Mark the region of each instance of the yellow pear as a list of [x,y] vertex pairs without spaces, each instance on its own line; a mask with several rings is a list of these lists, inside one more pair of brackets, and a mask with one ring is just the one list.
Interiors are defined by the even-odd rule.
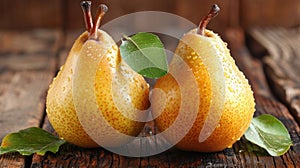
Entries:
[[[180,80],[185,82],[185,84],[180,85],[177,79],[170,73],[163,77],[157,80],[154,88],[159,89],[164,92],[153,92],[151,99],[152,110],[153,116],[158,116],[155,120],[157,127],[162,131],[168,130],[170,126],[174,124],[180,113],[180,108],[187,103],[191,106],[197,104],[197,113],[194,119],[186,119],[176,130],[164,135],[170,142],[176,144],[176,147],[180,149],[190,151],[209,152],[220,151],[226,148],[230,148],[242,136],[249,126],[255,110],[255,104],[252,90],[248,82],[243,73],[239,70],[230,54],[227,44],[215,33],[205,28],[211,18],[218,14],[220,8],[214,4],[209,13],[200,22],[199,27],[188,32],[181,39],[175,51],[174,57],[177,56],[189,67],[187,71],[191,71],[198,88],[196,89],[189,89],[183,88],[189,86],[191,80],[189,76],[181,75]],[[179,59],[173,59],[170,66],[170,71],[183,71]],[[193,122],[191,127],[187,133],[178,142],[176,139],[181,132],[183,132],[182,128],[191,123]],[[198,99],[183,103],[184,95],[191,96],[198,95]],[[191,114],[190,110],[184,110],[182,113]],[[184,89],[188,93],[181,94]],[[164,103],[165,107],[161,107]]]
[[[148,115],[140,111],[148,109],[149,103],[148,97],[149,91],[149,86],[141,75],[138,74],[134,71],[124,62],[120,56],[119,49],[113,39],[105,32],[99,29],[100,22],[107,9],[106,5],[100,5],[98,11],[96,20],[92,23],[91,12],[91,2],[84,0],[81,4],[85,16],[86,30],[75,42],[70,52],[64,65],[57,74],[49,88],[46,101],[46,108],[48,117],[51,124],[60,137],[73,144],[83,147],[92,147],[105,146],[114,147],[122,145],[129,141],[129,137],[138,135],[143,128],[144,123],[140,117]],[[116,139],[109,139],[110,135],[109,129],[114,129],[117,133],[127,135]],[[99,142],[101,137],[108,137],[103,139]],[[103,119],[98,121],[100,115]],[[135,121],[131,118],[137,118]]]

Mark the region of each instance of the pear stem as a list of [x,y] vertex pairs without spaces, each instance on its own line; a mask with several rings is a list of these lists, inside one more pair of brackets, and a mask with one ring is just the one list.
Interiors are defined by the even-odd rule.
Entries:
[[92,18],[91,13],[91,1],[83,1],[81,2],[81,6],[84,16],[85,23],[86,29],[89,33],[90,32],[93,26]]
[[205,32],[204,32],[208,23],[209,23],[212,18],[213,18],[219,13],[220,9],[217,4],[214,4],[211,8],[208,14],[202,18],[201,23],[200,21],[199,26],[197,30],[197,34],[201,35],[205,35]]
[[102,19],[105,14],[108,10],[108,7],[104,4],[100,4],[97,11],[96,20],[94,20],[94,25],[91,30],[90,34],[92,38],[96,39],[98,38],[98,34],[97,31],[100,25]]

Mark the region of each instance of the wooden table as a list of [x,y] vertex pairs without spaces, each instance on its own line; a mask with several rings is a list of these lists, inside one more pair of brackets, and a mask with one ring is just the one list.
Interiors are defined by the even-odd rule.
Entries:
[[[101,148],[93,149],[84,149],[68,144],[64,145],[57,154],[48,153],[44,156],[35,155],[27,157],[14,153],[0,156],[0,167],[128,167],[269,167],[300,167],[300,77],[300,29],[266,28],[255,28],[247,32],[246,41],[243,31],[238,29],[226,30],[224,37],[228,42],[231,52],[241,70],[245,73],[251,84],[254,91],[256,102],[256,115],[267,113],[275,116],[283,122],[289,131],[294,145],[285,155],[278,157],[272,157],[263,152],[255,152],[258,148],[243,138],[230,148],[220,152],[208,153],[184,152],[173,148],[163,153],[150,157],[134,158],[117,155]],[[9,31],[0,31],[0,140],[8,133],[33,126],[40,127],[54,133],[45,113],[45,97],[49,84],[64,61],[75,38],[79,35],[80,31],[65,32],[58,30],[34,30],[25,32]],[[142,135],[146,135],[151,131],[155,133],[155,123],[151,122],[146,125]]]

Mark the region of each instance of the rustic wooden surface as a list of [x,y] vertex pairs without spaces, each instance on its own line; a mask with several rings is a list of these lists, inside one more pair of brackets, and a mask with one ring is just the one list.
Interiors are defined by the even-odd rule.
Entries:
[[[58,31],[40,30],[34,30],[36,31],[24,32],[15,32],[1,31],[0,34],[0,97],[0,138],[1,140],[7,133],[33,126],[39,127],[42,123],[44,117],[45,99],[45,92],[47,89],[49,83],[56,71],[55,64],[55,55],[59,46],[60,38]],[[22,156],[14,154],[8,154],[0,157],[0,167],[24,167],[26,158]]]
[[[256,115],[268,113],[275,116],[285,124],[289,131],[293,142],[293,146],[285,155],[278,157],[271,157],[266,152],[261,150],[256,146],[248,142],[243,138],[232,146],[234,147],[220,152],[212,153],[201,153],[180,151],[174,148],[154,156],[138,158],[126,157],[114,154],[102,148],[92,149],[84,149],[68,144],[62,146],[60,151],[56,154],[48,153],[44,156],[35,155],[28,157],[24,157],[17,154],[8,154],[0,156],[0,167],[299,167],[300,163],[300,129],[294,117],[289,109],[289,102],[280,103],[273,87],[269,88],[269,84],[266,79],[263,66],[265,62],[259,58],[253,58],[244,42],[244,35],[242,30],[229,30],[225,32],[232,54],[240,68],[246,74],[253,88],[256,101]],[[15,131],[32,126],[39,126],[50,132],[54,133],[54,131],[45,115],[45,99],[46,91],[51,80],[64,60],[72,43],[80,32],[76,31],[65,34],[57,30],[34,30],[26,32],[0,32],[0,109],[0,140],[8,132]],[[149,122],[140,136],[145,136],[157,133],[154,122]],[[25,43],[26,39],[30,39],[32,43]]]
[[252,38],[253,47],[253,51],[259,53],[257,54],[264,58],[262,59],[265,66],[265,70],[267,75],[275,94],[285,103],[292,113],[296,120],[300,123],[300,27],[293,28],[289,29],[285,29],[278,27],[276,28],[255,28],[250,31],[250,34]]
[[56,31],[51,31],[35,30],[37,31],[23,32],[0,32],[0,42],[1,46],[0,53],[0,74],[1,72],[0,81],[0,101],[1,117],[0,138],[2,139],[4,135],[10,132],[18,130],[25,127],[34,126],[39,126],[44,116],[45,92],[48,88],[48,85],[56,71],[56,53],[57,53],[60,41],[60,34]]

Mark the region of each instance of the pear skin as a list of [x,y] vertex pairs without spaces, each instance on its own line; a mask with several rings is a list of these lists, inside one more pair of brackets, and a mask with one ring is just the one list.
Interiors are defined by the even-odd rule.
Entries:
[[[190,91],[188,95],[200,94],[198,113],[192,127],[189,131],[176,145],[177,148],[188,151],[209,152],[213,152],[220,151],[226,148],[230,148],[242,136],[249,126],[255,110],[255,104],[252,89],[243,73],[239,70],[230,54],[227,44],[216,34],[210,30],[206,30],[205,27],[209,20],[213,17],[212,10],[207,17],[204,17],[199,27],[188,32],[182,37],[175,51],[175,55],[181,57],[193,73],[198,85],[198,90]],[[160,89],[164,91],[166,96],[166,102],[161,114],[155,120],[157,127],[162,131],[168,129],[175,121],[178,116],[182,100],[180,91],[180,87],[171,74],[167,75],[157,80],[154,88]],[[156,116],[160,111],[160,105],[163,97],[155,94],[152,97],[152,111]],[[177,133],[176,131],[165,136],[170,142],[174,142],[174,138]],[[210,126],[214,121],[217,125]],[[205,132],[206,128],[210,128],[210,131]],[[185,122],[191,122],[189,119]]]
[[[149,105],[148,95],[149,93],[149,86],[141,75],[138,74],[134,71],[124,62],[120,56],[119,49],[113,39],[105,32],[98,29],[102,17],[106,11],[106,6],[100,6],[95,22],[93,24],[90,13],[90,2],[84,0],[82,7],[85,15],[86,29],[87,31],[80,35],[73,45],[65,63],[57,74],[49,88],[46,101],[46,109],[49,120],[51,124],[60,137],[75,145],[88,148],[97,147],[100,145],[114,147],[123,145],[128,142],[128,138],[113,139],[107,139],[105,144],[99,144],[96,137],[91,137],[91,132],[85,128],[82,122],[87,120],[96,123],[95,119],[92,115],[91,110],[96,108],[104,117],[108,125],[122,134],[130,136],[137,136],[144,127],[144,122],[136,120],[132,120],[135,116],[144,117],[148,113],[139,114],[139,112],[147,109]],[[109,133],[104,126],[98,130],[93,131],[103,134],[98,137],[109,137]],[[96,104],[92,104],[86,99],[85,94],[92,95]],[[85,107],[90,107],[90,109],[77,109],[82,105]],[[93,61],[92,57],[97,57],[99,61]],[[93,91],[89,93],[84,93],[85,89]],[[86,81],[76,79],[86,79],[88,78],[92,80]],[[86,73],[91,71],[95,73]],[[127,90],[123,92],[122,88]],[[90,68],[94,66],[94,70]]]
[[73,144],[85,147],[96,147],[98,146],[88,135],[83,129],[77,116],[73,102],[73,96],[72,92],[73,88],[72,83],[74,71],[78,56],[84,43],[88,38],[88,33],[84,32],[74,43],[64,65],[61,68],[57,75],[53,80],[49,87],[47,94],[46,103],[46,109],[47,115],[51,124],[60,137],[64,139]]

